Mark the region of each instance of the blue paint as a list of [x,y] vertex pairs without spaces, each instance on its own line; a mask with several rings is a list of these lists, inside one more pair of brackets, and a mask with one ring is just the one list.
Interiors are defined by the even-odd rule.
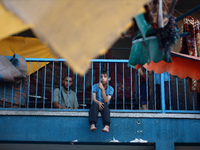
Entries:
[[132,90],[133,92],[132,87],[132,67],[130,67],[130,74],[131,78],[130,76],[131,82],[130,80],[131,84],[131,111],[133,107],[133,99],[132,96],[133,96],[132,92],[133,94]]
[[[91,105],[93,101],[93,87],[92,89],[93,83],[93,76],[91,76]],[[93,62],[92,65],[91,69],[92,67],[92,75],[93,73]]]
[[124,88],[125,90],[124,81],[124,62],[123,64],[123,109],[125,109],[125,97]]
[[154,101],[155,111],[156,109],[156,84],[155,79],[156,81],[155,75],[155,71],[154,74]]
[[129,143],[136,138],[146,140],[150,143],[156,143],[156,150],[169,150],[173,149],[175,143],[200,143],[200,132],[199,127],[200,121],[196,119],[172,119],[162,118],[164,119],[156,118],[111,118],[111,124],[109,133],[103,133],[101,130],[103,127],[101,118],[98,118],[97,125],[97,131],[93,132],[89,131],[88,117],[67,117],[57,116],[59,117],[51,116],[0,116],[0,134],[0,141],[31,142],[70,142],[74,140],[78,140],[78,142],[110,142],[114,138],[120,142],[125,143]]
[[43,109],[45,109],[45,96],[46,82],[46,63],[45,61],[45,65],[44,78],[44,83],[43,96]]
[[27,102],[27,108],[29,108],[29,100],[30,86],[30,76],[31,64],[31,60],[29,63],[29,70],[28,83],[28,94],[27,99],[28,97]]
[[115,111],[117,108],[117,83],[118,85],[117,80],[117,64],[115,62]]
[[53,95],[53,91],[54,79],[54,63],[53,61],[52,72],[52,79],[51,92],[51,108],[53,108],[53,97],[54,99]]
[[176,76],[176,88],[177,100],[177,108],[179,111],[179,99],[178,86],[178,78]]
[[[60,87],[59,100],[59,104],[61,104],[61,91],[62,77],[62,62],[60,62]],[[59,105],[59,110],[61,106],[62,105]]]
[[161,74],[161,103],[162,113],[165,113],[165,93],[164,80],[164,74]]
[[36,85],[36,91],[35,104],[35,108],[37,108],[37,98],[38,84],[38,74],[39,62],[37,62],[37,72]]
[[85,72],[84,74],[83,87],[83,109],[85,109]]
[[[93,67],[93,62],[98,63],[99,67],[100,68],[96,71],[99,71],[99,83],[101,79],[101,76],[100,78],[102,63],[107,63],[107,71],[109,71],[109,67],[110,63],[111,63],[115,64],[115,68],[113,68],[115,71],[115,80],[114,78],[115,84],[115,96],[114,94],[115,102],[115,111],[119,111],[123,112],[122,110],[118,110],[117,106],[118,102],[122,97],[122,105],[121,105],[125,113],[126,112],[142,112],[140,109],[141,99],[140,94],[141,96],[140,89],[140,81],[139,83],[140,78],[140,74],[139,70],[137,75],[135,72],[135,85],[132,85],[132,68],[130,68],[130,82],[130,87],[128,92],[130,92],[130,96],[128,100],[126,96],[128,95],[126,91],[125,92],[125,87],[127,82],[124,71],[125,70],[124,65],[129,61],[127,60],[103,59],[93,59],[92,61],[91,59],[92,65],[92,70],[91,75],[92,79],[91,86],[93,85],[93,76],[94,72]],[[46,73],[47,69],[46,62],[53,62],[51,87],[51,108],[53,108],[53,88],[54,81],[53,83],[54,73],[54,62],[58,60],[60,64],[60,87],[61,89],[62,77],[62,70],[63,72],[62,63],[66,60],[62,59],[38,59],[26,58],[27,62],[29,62],[29,68],[31,68],[31,62],[35,60],[37,64],[36,81],[35,104],[35,111],[37,111],[37,102],[38,94],[42,92],[38,92],[38,81],[39,79],[38,74],[39,63],[41,62],[45,62],[45,67],[44,82],[43,80],[44,86],[42,95],[43,97],[43,109],[48,110],[45,106],[45,95],[46,87],[45,85],[47,80],[46,79]],[[187,104],[192,107],[193,107],[193,110],[187,109],[186,88],[186,83],[184,78],[185,108],[185,110],[178,111],[175,110],[171,110],[171,106],[170,108],[171,112],[180,113],[178,112],[187,113],[199,113],[199,111],[195,110],[195,104],[194,93],[190,96],[192,97],[187,100],[190,102],[189,100],[192,99],[191,101],[192,105]],[[123,94],[118,101],[117,80],[117,63],[121,63],[122,67]],[[147,99],[147,109],[151,108],[152,107],[154,109],[147,111],[146,109],[145,112],[161,112],[156,110],[156,83],[154,81],[154,102],[150,103]],[[165,107],[165,99],[164,84],[161,86],[162,113],[164,113],[167,111]],[[86,102],[86,82],[85,75],[84,73],[83,88],[83,104],[87,103]],[[176,79],[176,83],[177,90],[176,88],[177,102],[176,100],[178,110],[181,105],[179,107],[179,96],[180,96],[178,92],[178,79]],[[29,101],[30,79],[30,69],[29,72],[28,94],[27,105],[27,110],[32,110],[29,108]],[[169,102],[170,106],[172,105],[171,98],[170,81],[169,83]],[[149,84],[148,77],[148,71],[146,71],[147,76],[146,77],[146,86],[150,85]],[[3,102],[3,107],[5,108],[0,108],[2,110],[11,110],[6,108],[5,107],[5,99]],[[125,103],[129,101],[130,102],[128,107],[131,107],[128,111],[126,106]],[[75,90],[77,94],[77,74],[76,72],[76,83]],[[149,92],[148,87],[146,90],[147,95],[146,95],[148,100],[149,98],[148,96]],[[135,93],[133,93],[133,86],[135,86]],[[91,91],[91,103],[92,101],[92,89]],[[61,90],[60,93],[59,98],[60,96],[59,102],[61,99]],[[70,72],[70,68],[68,65],[68,72]],[[23,110],[23,108],[19,108],[16,110]],[[54,109],[51,110],[54,111],[58,111],[60,110]],[[11,107],[13,107],[13,103],[11,101]],[[81,110],[85,109],[85,105],[83,105],[83,109]],[[181,97],[180,99],[180,105],[181,103]],[[155,106],[149,105],[151,104],[155,105]],[[6,88],[5,91],[7,91]],[[134,110],[137,109],[139,110]]]

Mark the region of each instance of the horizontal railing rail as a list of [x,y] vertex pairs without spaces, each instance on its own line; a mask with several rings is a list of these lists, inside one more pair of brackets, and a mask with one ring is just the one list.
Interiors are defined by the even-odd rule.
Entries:
[[[20,83],[2,83],[1,95],[2,99],[0,101],[0,110],[28,110],[35,111],[39,110],[62,111],[88,111],[92,102],[92,97],[93,93],[92,86],[96,83],[101,82],[101,69],[106,68],[108,76],[112,79],[106,83],[113,87],[114,93],[110,102],[109,105],[111,112],[145,112],[168,113],[200,113],[198,98],[198,94],[191,91],[189,86],[188,79],[179,79],[178,77],[169,75],[167,81],[164,74],[159,75],[160,83],[157,83],[157,75],[144,69],[140,69],[136,70],[132,67],[128,67],[128,60],[108,59],[91,59],[91,69],[81,77],[77,73],[73,73],[69,66],[65,65],[65,59],[33,58],[26,58],[28,68],[28,75],[25,81],[23,78]],[[71,88],[76,94],[79,105],[79,109],[61,109],[60,104],[58,108],[54,108],[54,89],[57,88],[61,89],[62,85],[62,78],[67,74],[73,74],[73,84]],[[59,100],[59,104],[61,101],[61,93],[60,91]],[[69,103],[69,97],[66,102]]]

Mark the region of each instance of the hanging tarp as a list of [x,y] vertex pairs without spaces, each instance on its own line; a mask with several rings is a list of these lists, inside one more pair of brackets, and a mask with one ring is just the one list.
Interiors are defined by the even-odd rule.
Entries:
[[148,37],[143,40],[142,38],[135,40],[132,42],[132,46],[130,55],[128,65],[130,66],[134,66],[138,64],[143,65],[146,63],[150,63],[152,61],[156,63],[162,60],[166,61],[167,62],[171,62],[171,58],[166,56],[159,48],[158,40],[156,36],[150,36],[152,37]]
[[0,31],[0,40],[4,38],[9,37],[10,35],[18,33],[22,31],[26,30],[31,27],[30,25],[26,24],[19,18],[14,14],[6,9],[4,7],[0,2],[0,28],[1,26]]
[[180,78],[185,78],[189,77],[196,80],[200,79],[200,69],[196,69],[200,67],[200,58],[198,57],[191,56],[174,52],[170,52],[172,53],[171,56],[172,62],[170,63],[166,63],[165,61],[161,61],[157,63],[154,63],[153,61],[149,64],[146,63],[144,66],[146,69],[150,71],[153,70],[155,73],[160,74],[164,72],[167,72],[171,74],[171,75],[175,75],[179,77]]
[[67,62],[76,73],[83,74],[90,66],[90,60],[96,57],[105,53],[108,49],[121,35],[121,33],[130,27],[132,23],[132,18],[137,14],[141,13],[141,9],[145,3],[149,2],[151,0],[142,0],[138,1],[132,0],[116,0],[118,1],[110,0],[103,1],[101,0],[83,0],[79,1],[65,0],[50,0],[34,1],[36,0],[28,1],[22,1],[2,0],[2,2],[9,10],[13,12],[18,16],[25,22],[33,25],[33,29],[37,36],[50,47],[53,52],[59,57],[61,57],[67,60]]
[[[12,36],[10,37],[0,41],[0,55],[11,56],[13,56],[15,53],[26,58],[58,58],[53,55],[49,49],[45,44],[41,43],[39,39],[35,38],[24,37]],[[30,72],[31,74],[37,71],[37,63],[31,62],[31,68]],[[45,63],[39,63],[38,69],[39,69],[45,65]],[[27,62],[27,74],[29,74],[29,65]]]

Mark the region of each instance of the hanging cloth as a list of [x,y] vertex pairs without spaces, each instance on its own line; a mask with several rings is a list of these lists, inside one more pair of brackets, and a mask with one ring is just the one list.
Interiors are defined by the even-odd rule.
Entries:
[[[156,30],[159,26],[159,22],[162,21],[158,18],[162,18],[163,24],[163,26],[166,26],[168,23],[170,16],[172,16],[172,15],[174,11],[175,6],[178,0],[152,0],[154,1],[152,1],[146,5],[146,9],[148,14],[148,23],[150,23]],[[159,14],[160,12],[158,8],[161,7],[162,7],[162,13],[164,15],[160,16],[161,14]],[[162,1],[162,5],[161,6],[161,1]]]
[[0,58],[0,82],[14,82],[18,83],[23,79],[26,77],[27,67],[26,61],[25,58],[17,54],[14,54],[13,57],[9,56],[5,56],[1,55]]
[[128,66],[134,66],[138,64],[143,65],[146,63],[150,63],[152,61],[156,63],[162,60],[163,60],[167,62],[171,62],[171,58],[170,57],[166,57],[165,53],[162,52],[159,48],[158,40],[156,36],[150,36],[152,37],[148,37],[143,40],[142,38],[135,40],[132,42],[132,46],[130,55],[129,59]]
[[[189,54],[187,55],[198,57],[200,56],[200,31],[199,33],[200,24],[199,20],[192,18],[194,17],[189,16],[183,19],[182,28],[181,27],[182,32],[189,32],[190,34],[189,36],[181,38],[181,46],[180,53]],[[195,80],[191,78],[189,78],[189,83],[191,91],[192,91],[200,93],[200,80]],[[198,69],[197,67],[196,69]]]
[[25,58],[17,54],[12,55],[14,56],[6,56],[0,55],[0,107],[19,107],[19,104],[21,107],[25,107],[27,99],[27,93],[28,89],[27,82],[28,82],[26,74],[27,70],[27,66]]

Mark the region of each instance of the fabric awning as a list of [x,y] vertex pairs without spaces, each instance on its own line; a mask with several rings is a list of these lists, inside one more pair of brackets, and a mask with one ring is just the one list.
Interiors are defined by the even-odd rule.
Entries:
[[[157,63],[156,63],[152,61],[148,65],[147,62],[144,66],[146,69],[150,71],[153,70],[155,73],[160,74],[164,72],[167,72],[171,74],[172,75],[176,75],[180,78],[184,78],[189,77],[196,80],[200,79],[200,68],[199,70],[200,64],[200,59],[199,57],[191,56],[179,53],[173,52],[171,52],[171,57],[172,61],[171,63],[167,63],[164,61],[163,60]],[[138,69],[138,66],[137,67]]]
[[[0,55],[11,56],[13,56],[15,53],[26,58],[58,58],[53,54],[52,54],[49,48],[45,44],[41,43],[39,39],[35,38],[25,37],[11,36],[0,41]],[[37,71],[37,63],[35,62],[31,62],[31,67],[30,74],[35,73],[33,72]],[[45,65],[45,63],[40,62],[38,65],[38,69],[39,69]],[[29,74],[29,64],[27,64],[27,74]]]
[[[19,17],[26,23],[31,24],[34,32],[41,41],[47,44],[50,49],[59,57],[65,58],[73,71],[77,72],[82,75],[89,69],[90,65],[90,60],[100,55],[104,54],[109,48],[121,35],[121,33],[130,27],[132,23],[132,18],[136,15],[144,11],[144,8],[140,11],[144,4],[151,0],[142,0],[138,1],[132,0],[108,0],[104,1],[100,0],[83,0],[79,1],[65,0],[41,0],[43,1],[36,0],[28,1],[24,0],[20,1],[6,0],[2,0],[2,2],[6,8],[13,12]],[[2,25],[1,28],[5,28]]]

